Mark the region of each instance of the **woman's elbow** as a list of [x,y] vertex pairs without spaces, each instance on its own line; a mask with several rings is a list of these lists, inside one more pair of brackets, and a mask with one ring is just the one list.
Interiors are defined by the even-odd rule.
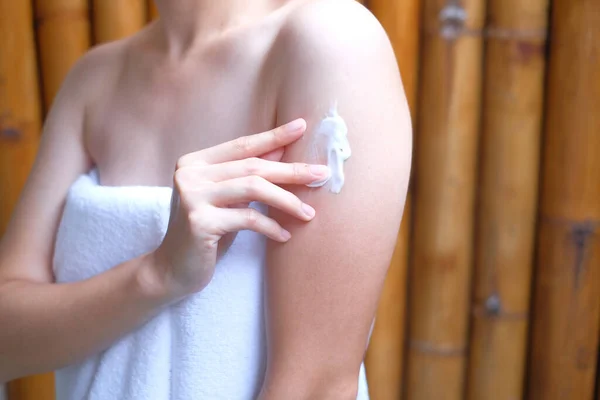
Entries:
[[359,373],[353,374],[342,373],[341,369],[336,371],[319,371],[319,368],[315,368],[310,375],[303,376],[297,371],[293,374],[282,374],[277,377],[267,374],[262,390],[257,400],[273,400],[278,399],[301,400],[356,400],[358,392]]

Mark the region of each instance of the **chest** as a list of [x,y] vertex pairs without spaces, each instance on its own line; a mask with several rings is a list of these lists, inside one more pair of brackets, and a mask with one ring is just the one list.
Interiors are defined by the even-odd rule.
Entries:
[[180,156],[246,135],[263,131],[273,128],[275,119],[275,86],[262,62],[264,55],[259,51],[250,52],[246,51],[218,59],[202,59],[178,69],[171,69],[131,62],[125,66],[114,83],[91,104],[86,117],[86,146],[99,171],[103,184],[114,185],[144,184],[149,185],[170,185],[174,166]]

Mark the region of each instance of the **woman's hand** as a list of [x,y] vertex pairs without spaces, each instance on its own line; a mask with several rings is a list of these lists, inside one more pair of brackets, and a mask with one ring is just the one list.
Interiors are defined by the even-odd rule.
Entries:
[[306,184],[321,180],[329,174],[328,166],[299,163],[282,163],[283,147],[299,139],[306,129],[306,121],[299,119],[267,132],[247,136],[206,149],[184,155],[178,160],[175,172],[169,226],[163,242],[155,252],[151,254],[153,274],[170,298],[181,298],[203,289],[212,278],[218,257],[225,252],[231,243],[236,232],[242,230],[253,230],[281,243],[290,240],[290,235],[276,221],[247,206],[248,202],[257,201],[282,211],[304,221],[310,221],[316,211],[293,194],[275,184]]

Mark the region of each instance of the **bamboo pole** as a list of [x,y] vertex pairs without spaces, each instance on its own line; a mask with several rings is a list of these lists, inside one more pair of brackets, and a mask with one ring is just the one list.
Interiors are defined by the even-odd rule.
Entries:
[[480,108],[482,49],[481,30],[483,26],[485,2],[481,0],[424,0],[424,8],[421,71],[421,85],[416,152],[413,253],[411,260],[409,314],[409,343],[406,388],[406,398],[410,400],[451,399],[462,400],[465,372],[473,227],[475,174]]
[[93,0],[93,21],[94,39],[95,43],[102,43],[119,39],[132,34],[136,32],[146,24],[147,14],[147,4],[145,0]]
[[[396,400],[401,398],[404,360],[407,288],[408,240],[410,235],[411,205],[409,192],[394,254],[388,272],[378,308],[376,321],[366,358],[366,370],[368,378],[370,395],[373,400]],[[401,2],[386,0],[370,0],[368,6],[384,27],[392,43],[402,76],[405,92],[410,106],[413,120],[416,114],[416,94],[420,13],[420,0],[408,0]]]
[[[0,0],[0,191],[0,237],[6,228],[7,223],[34,161],[39,140],[40,124],[40,104],[37,74],[32,11],[30,1]],[[17,380],[8,384],[8,399],[13,400],[49,400],[54,398],[53,379],[52,374],[44,374]]]
[[[598,360],[596,374],[596,395],[595,399],[598,400],[600,400],[600,350],[599,348],[598,355]],[[600,339],[599,337],[599,341],[600,343]]]
[[40,110],[35,48],[33,33],[31,4],[26,1],[0,0],[0,191],[0,236],[3,232],[34,161],[37,150],[40,128]]
[[10,382],[8,386],[8,400],[55,400],[54,376],[50,373],[46,374],[38,375],[20,379]]
[[397,240],[397,244],[389,268],[377,311],[375,327],[372,333],[365,361],[366,372],[369,384],[369,392],[372,400],[389,400],[401,398],[403,372],[406,305],[406,278],[408,254],[408,240],[410,229],[410,202],[407,198],[402,222]]
[[61,85],[64,78],[77,59],[86,52],[90,45],[90,25],[88,4],[87,0],[36,0],[34,4],[37,24],[37,34],[43,86],[45,110],[49,110],[53,99]]
[[536,276],[534,294],[528,393],[531,399],[568,399],[591,400],[593,396],[600,316],[600,182],[600,100],[600,3],[596,0],[554,0],[553,5],[551,30],[548,89],[546,111],[543,173]]
[[485,84],[484,93],[480,190],[475,253],[474,290],[468,383],[468,398],[474,400],[518,399],[522,397],[528,333],[528,316],[534,247],[542,113],[548,0],[488,0],[488,14],[490,24],[486,29]]
[[158,9],[157,8],[154,2],[154,0],[148,0],[148,21],[151,21],[159,17]]
[[[596,390],[596,395],[595,400],[600,400],[600,346],[599,344],[597,359],[596,376],[596,380],[595,384]],[[600,329],[599,330],[599,335],[598,342],[600,345]],[[598,294],[600,297],[600,292]],[[600,325],[599,323],[599,329]]]

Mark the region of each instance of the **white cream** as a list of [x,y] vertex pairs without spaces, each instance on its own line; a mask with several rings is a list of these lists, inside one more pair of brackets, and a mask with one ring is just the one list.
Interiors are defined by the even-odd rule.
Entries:
[[344,163],[351,155],[351,150],[347,136],[348,130],[346,123],[343,119],[337,112],[337,104],[334,104],[329,111],[324,119],[319,124],[313,133],[309,147],[311,163],[326,164],[330,169],[330,176],[326,179],[306,185],[312,187],[320,187],[329,182],[329,190],[333,193],[340,193],[344,183]]

